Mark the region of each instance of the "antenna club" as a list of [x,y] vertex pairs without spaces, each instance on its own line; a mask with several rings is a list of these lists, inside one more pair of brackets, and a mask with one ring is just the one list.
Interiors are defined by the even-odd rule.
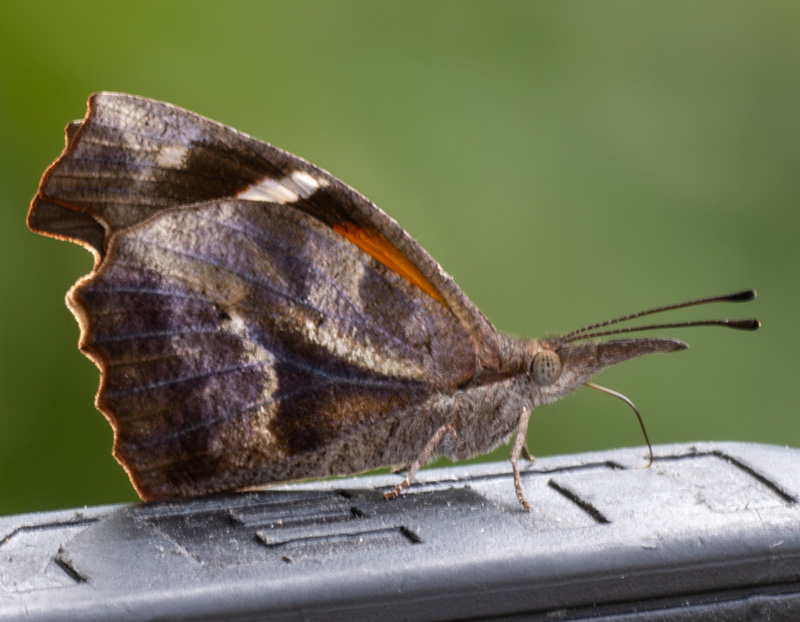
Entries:
[[751,331],[759,329],[761,327],[761,323],[758,319],[752,318],[751,319],[735,320],[730,320],[726,321],[726,325],[732,328],[742,330],[746,330]]
[[751,289],[731,294],[725,298],[725,301],[736,302],[748,302],[757,299],[757,293],[755,289]]

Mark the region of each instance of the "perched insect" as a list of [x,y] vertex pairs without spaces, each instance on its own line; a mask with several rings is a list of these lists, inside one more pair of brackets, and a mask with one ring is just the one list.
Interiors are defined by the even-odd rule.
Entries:
[[[407,465],[408,475],[387,497],[398,496],[425,462],[440,454],[458,461],[488,451],[516,434],[511,453],[517,497],[526,508],[518,467],[531,410],[583,386],[605,367],[643,354],[685,349],[681,341],[663,338],[595,339],[645,329],[607,327],[649,313],[710,302],[752,300],[753,291],[673,305],[605,322],[554,338],[522,339],[499,333],[428,253],[393,220],[361,194],[314,165],[261,141],[172,105],[123,94],[93,94],[85,120],[68,125],[66,149],[45,174],[27,218],[34,232],[79,243],[95,254],[94,271],[71,288],[66,301],[81,326],[80,349],[98,365],[102,376],[96,404],[115,430],[114,453],[143,499],[198,495],[283,481],[353,473],[389,465]],[[757,320],[716,320],[649,326],[722,325],[743,329],[757,329]]]

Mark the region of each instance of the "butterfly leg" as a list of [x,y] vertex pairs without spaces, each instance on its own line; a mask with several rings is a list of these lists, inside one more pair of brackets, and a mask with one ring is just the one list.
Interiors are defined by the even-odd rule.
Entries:
[[450,424],[446,424],[437,429],[419,455],[409,467],[405,478],[390,491],[382,495],[386,499],[393,499],[402,494],[405,489],[409,486],[416,473],[430,458],[446,433],[449,433],[457,438],[457,433],[454,427]]
[[514,478],[514,484],[517,497],[519,501],[526,510],[530,510],[532,508],[525,498],[522,487],[518,462],[524,447],[527,457],[531,457],[527,449],[526,436],[530,412],[528,409],[523,409],[518,420],[516,434],[512,448],[510,459],[512,466]]
[[531,464],[535,463],[536,458],[530,452],[526,441],[525,441],[522,448],[522,456]]

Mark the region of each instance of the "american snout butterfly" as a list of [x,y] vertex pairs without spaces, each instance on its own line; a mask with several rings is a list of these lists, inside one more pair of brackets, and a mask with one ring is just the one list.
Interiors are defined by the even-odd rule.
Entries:
[[81,326],[80,348],[101,370],[96,405],[115,429],[114,453],[143,499],[198,495],[283,481],[353,473],[390,465],[406,465],[409,474],[387,497],[399,495],[426,460],[441,454],[458,461],[487,451],[516,435],[511,453],[517,496],[526,508],[518,469],[531,408],[557,400],[584,384],[605,367],[646,353],[685,350],[684,342],[666,338],[597,338],[647,329],[692,325],[720,325],[751,330],[760,326],[757,320],[716,320],[618,328],[612,325],[656,312],[711,302],[753,300],[754,290],[672,305],[592,325],[565,335],[541,339],[521,339],[498,332],[435,260],[393,220],[360,193],[303,159],[176,106],[123,94],[93,94],[85,119],[67,125],[65,151],[45,173],[27,216],[32,231],[83,245],[95,255],[95,269],[71,288],[66,301]]

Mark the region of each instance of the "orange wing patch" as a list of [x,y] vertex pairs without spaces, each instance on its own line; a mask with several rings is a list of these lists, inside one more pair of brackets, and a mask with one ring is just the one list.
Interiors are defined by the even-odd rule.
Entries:
[[334,224],[333,229],[338,233],[388,268],[448,308],[449,306],[439,292],[421,271],[404,255],[388,241],[384,235],[377,231],[362,228],[352,223]]

